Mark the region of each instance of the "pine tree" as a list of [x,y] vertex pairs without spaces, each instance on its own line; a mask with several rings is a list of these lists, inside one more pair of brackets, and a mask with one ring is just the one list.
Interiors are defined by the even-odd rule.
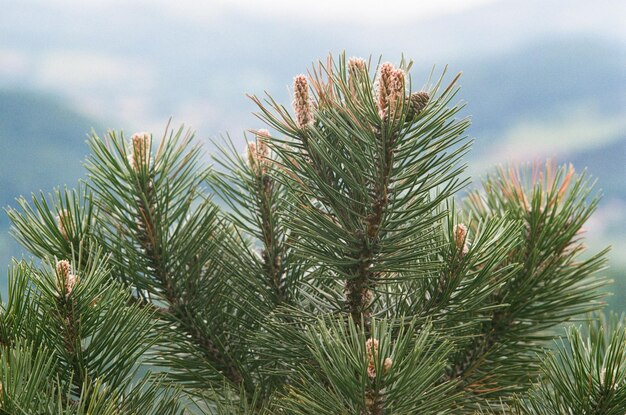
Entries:
[[[14,261],[9,272],[9,293],[0,313],[0,412],[10,414],[446,414],[510,413],[531,414],[623,414],[626,410],[626,328],[614,318],[607,325],[588,313],[601,307],[605,252],[586,254],[581,230],[599,202],[589,178],[567,166],[501,167],[468,192],[463,160],[471,144],[465,133],[470,120],[459,117],[457,76],[447,86],[445,73],[415,92],[409,74],[412,62],[377,63],[341,56],[294,78],[293,113],[270,97],[250,97],[259,108],[258,116],[271,130],[252,130],[245,153],[226,137],[209,167],[191,132],[167,128],[160,140],[148,133],[95,135],[88,140],[87,177],[74,191],[65,189],[18,199],[18,207],[8,209],[13,235],[34,257],[29,261]],[[560,338],[563,322],[590,320],[588,333],[575,324]]]

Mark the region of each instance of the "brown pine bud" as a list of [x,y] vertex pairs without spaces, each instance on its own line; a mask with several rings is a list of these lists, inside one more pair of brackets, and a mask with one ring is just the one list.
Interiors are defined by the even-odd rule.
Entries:
[[257,153],[256,143],[250,141],[247,145],[247,152],[246,157],[248,166],[254,171],[258,168]]
[[349,78],[348,77],[348,82],[350,90],[352,96],[356,97],[357,93],[357,87],[359,80],[363,77],[367,76],[367,69],[365,60],[359,58],[353,57],[349,59],[347,66]]
[[387,112],[389,107],[389,98],[391,91],[391,82],[392,78],[395,68],[390,62],[386,62],[381,65],[377,81],[378,85],[378,89],[377,93],[379,114],[384,120],[387,116]]
[[427,105],[430,99],[429,93],[425,92],[415,92],[410,95],[408,102],[409,107],[407,113],[407,118],[412,119],[419,115]]
[[[379,347],[379,341],[373,338],[369,338],[366,342],[365,346],[368,363],[368,367],[367,372],[369,377],[373,380],[376,376],[376,370],[375,366],[378,359]],[[383,360],[383,374],[386,374],[390,369],[394,361],[388,357]]]
[[56,266],[57,288],[59,291],[63,291],[64,288],[66,297],[70,295],[74,287],[78,281],[78,276],[70,274],[71,268],[70,263],[66,260],[62,260],[57,262]]
[[387,62],[382,64],[379,72],[378,83],[378,105],[379,113],[382,119],[394,118],[398,113],[397,108],[404,97],[405,81],[405,75],[403,70],[397,69],[391,63]]
[[294,79],[294,97],[293,106],[296,116],[296,123],[299,128],[303,128],[310,124],[313,120],[311,110],[311,105],[309,95],[309,88],[307,79],[305,75],[297,75]]
[[401,104],[404,98],[405,88],[405,74],[403,70],[399,69],[395,69],[392,74],[390,89],[389,101],[390,109],[389,107],[390,118],[394,118],[400,114],[400,110]]
[[68,225],[70,220],[71,220],[69,211],[64,209],[60,211],[59,212],[56,218],[57,220],[57,225],[58,229],[62,236],[64,240],[69,240],[69,236],[68,229],[66,225]]
[[384,373],[386,374],[390,369],[393,363],[393,361],[391,358],[387,357],[384,361],[383,365]]
[[348,61],[348,70],[350,74],[353,74],[360,73],[366,70],[366,63],[364,59],[355,57],[351,57]]
[[377,360],[378,356],[378,347],[379,343],[377,339],[369,338],[366,342],[365,347],[368,360],[368,367],[367,371],[368,375],[372,379],[376,377],[375,361]]
[[70,274],[70,269],[71,269],[69,261],[65,260],[59,260],[56,265],[56,269],[57,277],[58,281],[66,281],[68,278]]
[[72,293],[73,289],[78,282],[79,281],[78,276],[70,274],[67,281],[66,286],[66,295],[68,296]]
[[257,153],[262,161],[266,161],[269,156],[269,148],[267,144],[268,140],[272,137],[267,129],[262,129],[257,131],[256,130]]
[[377,339],[373,338],[369,338],[366,342],[366,351],[368,358],[369,359],[373,359],[377,355],[379,342]]
[[257,174],[265,174],[270,163],[270,158],[269,160],[270,152],[267,142],[271,137],[268,130],[263,129],[254,132],[256,137],[256,142],[252,142],[248,143],[247,154],[247,162],[249,167]]
[[136,133],[131,137],[132,143],[132,152],[129,157],[130,164],[135,171],[138,172],[143,168],[147,168],[149,166],[150,162],[151,134],[147,132],[142,132],[140,133]]
[[462,224],[457,224],[454,228],[454,241],[458,251],[462,255],[460,256],[465,256],[469,250],[467,238],[467,229],[466,225]]
[[371,379],[375,379],[376,377],[376,366],[375,366],[373,361],[370,361],[367,365],[367,376],[371,377],[369,378]]
[[255,131],[255,135],[258,137],[262,137],[269,138],[271,137],[269,130],[265,129],[260,129]]

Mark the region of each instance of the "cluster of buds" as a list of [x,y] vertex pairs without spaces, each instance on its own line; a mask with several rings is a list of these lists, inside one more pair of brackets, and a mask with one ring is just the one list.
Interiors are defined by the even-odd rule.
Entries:
[[147,132],[134,133],[131,138],[132,146],[131,153],[129,156],[129,162],[132,168],[137,172],[149,166],[150,162],[151,134]]
[[70,263],[66,260],[62,260],[57,262],[56,267],[56,275],[57,279],[56,282],[58,291],[61,292],[64,290],[66,298],[69,297],[73,290],[74,286],[78,283],[79,279],[76,275],[71,274],[71,268]]
[[247,152],[247,162],[250,169],[258,175],[263,175],[267,173],[267,169],[270,163],[269,157],[270,153],[267,142],[271,137],[269,131],[265,129],[262,129],[255,132],[256,138],[255,142],[248,143]]
[[58,229],[62,236],[66,241],[69,240],[69,236],[68,229],[67,225],[69,224],[71,219],[69,210],[63,209],[59,211],[59,212],[56,218],[57,224]]
[[467,233],[468,231],[466,225],[461,223],[454,226],[454,241],[457,249],[462,258],[464,256],[468,253],[469,249],[467,237]]
[[[372,379],[376,378],[376,372],[375,363],[378,359],[378,352],[379,344],[378,340],[373,338],[369,338],[366,342],[365,346],[368,362],[368,367],[367,372],[369,377]],[[386,357],[383,363],[383,374],[386,374],[390,369],[393,363],[392,358]]]
[[403,70],[395,68],[392,63],[386,62],[381,65],[378,78],[378,88],[377,101],[379,113],[382,119],[392,119],[398,115],[398,108],[404,98],[405,90],[405,74]]
[[357,85],[360,79],[367,74],[367,68],[365,60],[359,58],[353,57],[348,60],[347,66],[348,70],[349,80],[348,80],[350,91],[353,96],[356,96],[357,92]]
[[305,75],[297,75],[294,79],[294,97],[293,106],[296,117],[296,123],[299,128],[303,128],[309,125],[313,120],[311,108],[311,104],[309,94],[309,87],[307,79]]

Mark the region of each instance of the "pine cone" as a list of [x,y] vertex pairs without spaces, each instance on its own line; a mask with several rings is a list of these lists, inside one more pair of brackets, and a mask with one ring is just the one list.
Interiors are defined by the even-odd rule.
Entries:
[[425,92],[416,92],[411,94],[408,100],[408,105],[409,107],[407,113],[407,119],[412,119],[421,113],[421,112],[427,105],[430,99],[429,93]]

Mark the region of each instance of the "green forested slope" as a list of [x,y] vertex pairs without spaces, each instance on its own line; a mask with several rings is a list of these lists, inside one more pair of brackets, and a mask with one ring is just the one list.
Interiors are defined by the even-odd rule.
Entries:
[[[62,104],[58,98],[34,92],[0,90],[0,206],[14,205],[15,198],[20,195],[25,195],[42,190],[47,192],[56,186],[66,184],[73,187],[82,173],[81,161],[86,154],[85,140],[90,130],[97,125],[86,117]],[[3,211],[0,215],[0,269],[6,269],[10,256],[20,252],[8,235],[8,220]],[[5,280],[4,276],[1,279],[4,287]],[[3,270],[0,274],[5,275]]]

